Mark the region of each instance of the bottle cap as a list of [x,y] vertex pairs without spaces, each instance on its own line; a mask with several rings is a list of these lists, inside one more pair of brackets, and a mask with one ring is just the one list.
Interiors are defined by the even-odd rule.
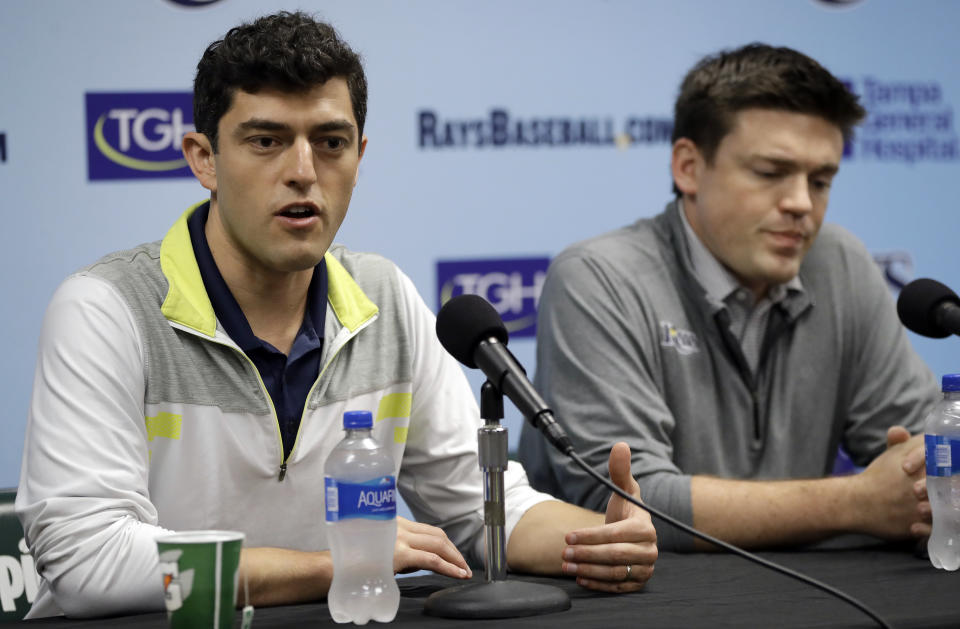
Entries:
[[[354,429],[371,428],[373,424],[372,412],[363,410],[365,411],[348,411],[344,413],[343,420],[343,425],[344,429]],[[960,385],[960,376],[958,376],[958,385]]]
[[960,391],[960,374],[947,374],[942,376],[942,392],[953,392]]

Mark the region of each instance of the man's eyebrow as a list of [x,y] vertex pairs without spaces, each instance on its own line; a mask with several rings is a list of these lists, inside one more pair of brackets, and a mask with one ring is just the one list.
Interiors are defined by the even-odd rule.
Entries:
[[[252,131],[288,131],[292,128],[288,124],[268,119],[256,118],[252,118],[239,124],[237,128],[237,132]],[[353,123],[345,119],[340,119],[321,123],[311,127],[311,133],[318,133],[338,131],[352,131],[357,128]]]
[[340,119],[326,122],[314,126],[311,129],[312,133],[338,131],[355,131],[356,127],[353,123],[345,119]]
[[279,122],[267,119],[257,118],[251,118],[239,124],[237,128],[238,132],[254,130],[263,131],[282,131],[289,130],[290,126],[284,123]]
[[[754,159],[764,161],[778,168],[786,170],[796,170],[800,165],[796,160],[760,155],[755,155]],[[832,162],[824,162],[811,170],[812,173],[819,175],[831,175],[836,174],[839,170],[839,165]]]

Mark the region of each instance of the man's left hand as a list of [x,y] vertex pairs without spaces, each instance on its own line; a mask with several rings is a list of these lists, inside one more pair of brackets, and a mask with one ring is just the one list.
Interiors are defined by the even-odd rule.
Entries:
[[[640,590],[653,574],[653,567],[658,555],[655,529],[648,513],[614,493],[609,502],[606,510],[605,525],[575,530],[568,533],[565,538],[567,545],[563,553],[564,562],[562,568],[564,574],[575,575],[579,585],[595,590],[619,593]],[[613,445],[609,460],[610,479],[619,487],[639,500],[640,489],[631,472],[631,457],[629,447],[623,442]]]
[[[921,434],[913,437],[913,447],[909,448],[902,460],[901,466],[905,474],[913,481],[912,490],[917,502],[916,510],[919,520],[911,524],[910,532],[913,537],[922,539],[927,537],[931,534],[932,526],[932,513],[926,487],[925,460],[925,446]],[[888,431],[887,438],[888,448],[900,443],[905,443],[911,440],[909,432],[901,426],[893,426]]]

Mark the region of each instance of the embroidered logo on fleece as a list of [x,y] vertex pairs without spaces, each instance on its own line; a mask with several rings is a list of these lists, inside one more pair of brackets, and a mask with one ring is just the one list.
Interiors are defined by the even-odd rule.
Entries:
[[688,330],[679,329],[668,321],[660,321],[660,343],[662,347],[673,347],[680,355],[688,355],[699,351],[699,340],[695,334]]

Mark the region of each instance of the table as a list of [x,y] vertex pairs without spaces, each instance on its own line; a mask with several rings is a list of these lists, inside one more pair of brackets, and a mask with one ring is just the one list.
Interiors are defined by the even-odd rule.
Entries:
[[[470,621],[433,618],[422,614],[423,601],[431,593],[459,582],[435,575],[400,579],[401,603],[394,627],[469,627],[479,629],[496,627],[563,628],[668,627],[698,628],[733,627],[814,627],[847,628],[877,626],[871,619],[853,607],[811,587],[731,555],[702,553],[684,554],[661,552],[653,578],[642,592],[626,595],[596,594],[580,588],[571,580],[510,575],[510,579],[522,579],[554,584],[565,589],[572,598],[572,609],[556,614],[515,619]],[[920,627],[960,627],[960,573],[939,571],[904,547],[876,546],[868,548],[759,553],[764,557],[836,586],[865,603],[897,629]],[[323,603],[257,609],[253,629],[313,627],[336,627]],[[17,624],[28,627],[165,629],[165,614],[159,613],[86,621],[61,618],[32,620]]]

